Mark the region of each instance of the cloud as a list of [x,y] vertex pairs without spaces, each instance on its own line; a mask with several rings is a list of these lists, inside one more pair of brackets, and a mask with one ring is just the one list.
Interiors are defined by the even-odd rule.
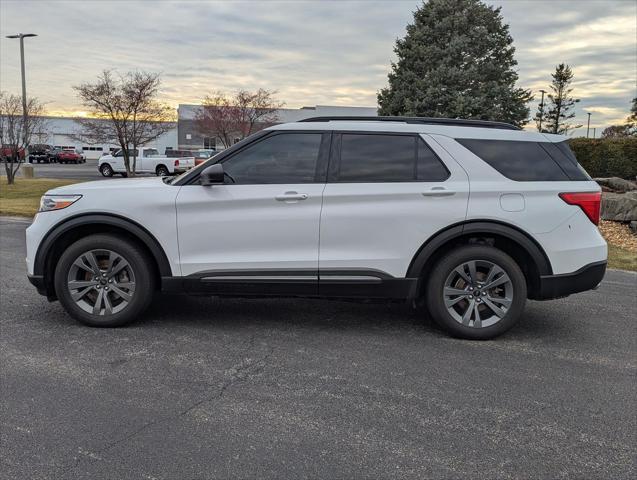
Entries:
[[[17,29],[37,32],[40,36],[26,41],[28,91],[50,103],[50,111],[81,111],[71,86],[93,79],[105,68],[123,71],[141,69],[163,73],[162,95],[169,104],[196,103],[211,89],[263,88],[275,89],[289,107],[323,104],[375,106],[377,91],[386,85],[395,39],[403,36],[419,0],[369,1],[168,2],[93,0],[78,1],[2,0],[0,4],[0,88],[19,92],[20,76],[17,42],[3,37]],[[575,72],[574,93],[581,100],[577,108],[578,117],[584,118],[589,107],[596,108],[591,122],[600,127],[623,119],[628,113],[630,99],[635,95],[637,5],[631,1],[610,1],[489,0],[490,5],[502,5],[502,14],[514,37],[521,86],[535,90],[546,88],[555,65],[562,61],[572,64]]]

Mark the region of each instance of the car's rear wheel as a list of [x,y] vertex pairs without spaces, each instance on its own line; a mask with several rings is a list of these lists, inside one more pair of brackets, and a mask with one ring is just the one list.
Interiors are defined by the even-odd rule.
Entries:
[[161,177],[162,176],[168,176],[169,174],[168,168],[167,167],[163,165],[159,165],[156,169],[156,175]]
[[140,247],[126,239],[111,235],[99,234],[83,238],[71,245],[62,255],[56,267],[54,281],[56,293],[62,305],[72,317],[89,326],[104,327],[122,326],[134,320],[150,303],[154,290],[155,279],[149,266],[151,262],[147,255]]
[[113,169],[112,168],[109,164],[105,163],[100,166],[100,173],[105,177],[112,177],[114,173]]
[[486,340],[498,336],[511,328],[519,319],[524,308],[527,294],[526,280],[518,264],[506,253],[494,247],[479,245],[461,247],[449,253],[435,265],[427,283],[426,298],[427,306],[433,318],[441,327],[454,336],[462,338]]

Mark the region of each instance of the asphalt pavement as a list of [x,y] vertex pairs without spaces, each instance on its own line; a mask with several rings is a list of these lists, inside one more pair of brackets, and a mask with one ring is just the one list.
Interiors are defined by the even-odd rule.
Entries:
[[47,303],[25,279],[24,222],[0,218],[0,441],[0,479],[76,479],[340,478],[621,479],[635,478],[637,462],[637,274],[609,270],[600,289],[551,302],[529,302],[523,320],[509,333],[491,342],[473,342],[450,339],[401,304],[377,305],[296,299],[223,299],[158,296],[152,308],[132,326],[119,329],[98,329],[81,326],[67,316],[58,303]]
[[98,161],[89,159],[84,164],[64,164],[52,163],[48,164],[44,163],[33,163],[34,171],[35,178],[47,178],[70,179],[81,181],[85,181],[105,179],[98,170]]

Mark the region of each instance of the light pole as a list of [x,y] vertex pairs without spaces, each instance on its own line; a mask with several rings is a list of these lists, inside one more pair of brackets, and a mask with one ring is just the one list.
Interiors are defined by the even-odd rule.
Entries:
[[590,122],[591,117],[591,113],[589,112],[587,112],[588,117],[587,124],[587,133],[586,138],[589,138]]
[[541,95],[540,112],[538,130],[539,128],[540,134],[542,131],[542,122],[544,114],[544,96],[546,92],[546,90],[540,89]]
[[[23,122],[23,139],[28,139],[28,119],[27,108],[26,85],[25,72],[24,49],[24,38],[37,36],[37,34],[29,33],[25,34],[19,33],[20,34],[6,36],[6,38],[19,38],[20,40],[21,71],[22,87]],[[25,163],[29,163],[28,151],[28,147],[24,149],[24,155]]]

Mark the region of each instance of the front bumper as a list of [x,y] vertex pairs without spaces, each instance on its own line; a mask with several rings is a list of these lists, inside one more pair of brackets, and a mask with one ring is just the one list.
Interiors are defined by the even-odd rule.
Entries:
[[27,275],[29,282],[34,286],[35,286],[39,294],[46,296],[47,296],[47,293],[45,285],[44,277],[41,275],[29,275],[31,274]]
[[574,293],[595,289],[601,282],[604,276],[607,265],[606,260],[589,264],[572,273],[542,276],[540,278],[540,287],[536,300],[546,300],[564,297]]

